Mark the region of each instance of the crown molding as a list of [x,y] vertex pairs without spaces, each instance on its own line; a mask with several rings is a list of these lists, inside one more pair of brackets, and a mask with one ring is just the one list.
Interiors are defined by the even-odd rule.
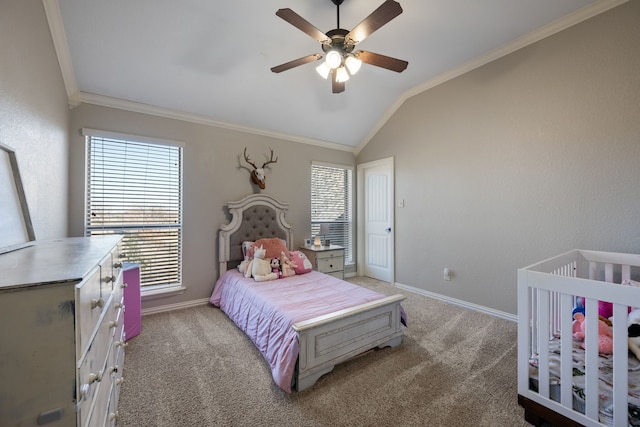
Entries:
[[60,11],[58,0],[43,0],[43,4],[51,35],[61,71],[63,80],[67,94],[68,102],[70,107],[74,107],[79,105],[78,94],[79,92],[69,49]]
[[85,103],[135,112],[172,119],[221,128],[262,136],[279,139],[343,151],[353,152],[353,147],[325,141],[261,129],[252,128],[232,123],[217,120],[207,116],[184,112],[131,101],[84,92],[79,92],[78,98],[81,103]]
[[386,123],[391,118],[407,99],[471,71],[559,32],[625,3],[630,0],[601,0],[580,9],[519,38],[507,44],[495,49],[460,66],[439,75],[405,92],[383,116],[379,122],[372,128],[366,138],[355,148],[354,153],[357,156]]

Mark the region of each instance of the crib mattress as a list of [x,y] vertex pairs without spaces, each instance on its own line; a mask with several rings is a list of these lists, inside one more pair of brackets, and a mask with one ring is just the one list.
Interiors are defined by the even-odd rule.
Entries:
[[[599,421],[606,425],[613,425],[613,355],[607,355],[599,354],[599,393],[600,397],[599,408]],[[585,388],[585,350],[580,347],[580,342],[573,340],[573,375],[572,379],[573,399],[573,409],[584,414],[585,408],[584,392]],[[640,426],[640,362],[633,354],[629,353],[628,392],[629,426]],[[560,338],[553,338],[549,344],[550,399],[560,402],[560,354],[561,342]],[[538,392],[538,358],[532,356],[529,360],[530,388]]]

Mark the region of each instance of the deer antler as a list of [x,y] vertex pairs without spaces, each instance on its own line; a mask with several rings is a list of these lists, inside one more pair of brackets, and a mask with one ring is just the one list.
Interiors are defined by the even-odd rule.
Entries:
[[278,159],[277,156],[275,160],[273,158],[273,154],[274,154],[272,149],[270,149],[271,155],[270,160],[266,162],[262,165],[262,169],[263,168],[267,165],[271,163],[276,163]]
[[253,166],[254,169],[257,169],[257,167],[250,159],[246,152],[247,148],[245,146],[244,153],[244,158],[246,162],[252,166]]

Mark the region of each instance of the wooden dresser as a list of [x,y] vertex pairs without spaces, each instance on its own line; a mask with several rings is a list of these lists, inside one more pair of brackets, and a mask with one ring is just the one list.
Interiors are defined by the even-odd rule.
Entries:
[[45,241],[36,241],[33,245],[0,255],[0,376],[0,426],[30,426],[40,425],[63,426],[94,426],[115,425],[124,358],[123,297],[122,266],[120,259],[121,236],[74,238]]
[[344,249],[342,246],[334,245],[328,246],[303,246],[299,248],[307,257],[312,264],[314,270],[334,276],[344,280]]

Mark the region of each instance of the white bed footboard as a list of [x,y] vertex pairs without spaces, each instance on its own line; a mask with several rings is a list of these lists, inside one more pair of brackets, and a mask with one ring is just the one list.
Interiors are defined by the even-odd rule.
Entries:
[[[598,300],[613,303],[613,426],[628,426],[628,354],[627,319],[629,306],[640,307],[640,288],[621,285],[624,279],[638,279],[640,272],[640,255],[575,250],[519,270],[518,275],[518,392],[520,401],[528,411],[527,402],[533,402],[532,408],[545,408],[543,418],[547,421],[556,421],[563,418],[547,419],[555,414],[588,426],[603,426],[599,405]],[[577,409],[572,385],[573,377],[572,348],[572,312],[579,297],[585,297],[585,379],[583,408]],[[560,362],[559,397],[551,392],[550,357],[549,348],[551,338],[560,338]],[[537,387],[532,386],[530,378],[530,361],[533,357],[537,360]],[[527,421],[538,424],[536,414],[527,414]]]
[[375,347],[396,346],[400,344],[402,338],[401,313],[400,302],[406,298],[400,294],[389,297],[294,324],[293,328],[298,333],[299,345],[299,351],[298,371],[296,389],[301,391],[312,386],[320,376],[331,371],[335,365]]

